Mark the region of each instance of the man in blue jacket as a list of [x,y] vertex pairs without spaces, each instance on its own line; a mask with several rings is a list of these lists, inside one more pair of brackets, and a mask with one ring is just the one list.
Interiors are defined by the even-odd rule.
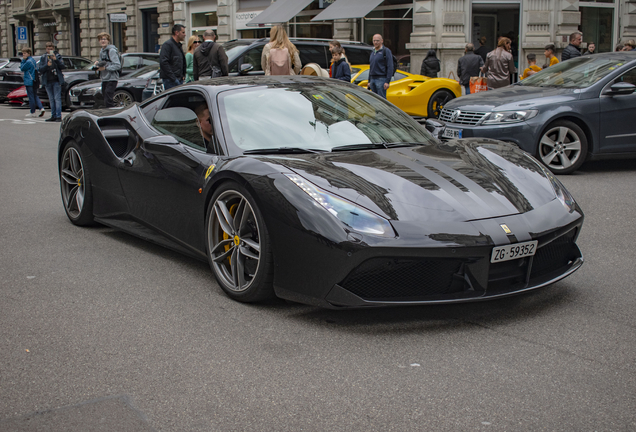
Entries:
[[370,64],[368,88],[375,93],[386,99],[386,91],[388,88],[394,73],[393,62],[393,55],[389,48],[383,46],[383,37],[379,34],[373,35],[373,41],[374,49],[371,54],[369,62]]
[[50,122],[57,121],[61,121],[62,102],[61,97],[61,87],[64,82],[64,78],[61,70],[65,68],[61,55],[54,50],[54,46],[52,42],[46,42],[46,53],[41,56],[39,64],[39,68],[42,83],[45,87],[49,100],[51,112],[51,117],[45,121]]

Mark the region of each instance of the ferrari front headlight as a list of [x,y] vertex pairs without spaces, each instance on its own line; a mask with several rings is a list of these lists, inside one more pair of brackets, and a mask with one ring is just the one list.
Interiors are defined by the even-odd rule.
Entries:
[[284,174],[287,177],[315,201],[319,205],[352,229],[360,233],[368,234],[383,237],[395,237],[396,235],[391,225],[388,220],[348,201],[318,188],[298,175],[292,174]]
[[493,124],[512,123],[525,121],[534,117],[538,114],[538,110],[519,110],[517,111],[507,111],[491,112],[482,120],[482,124]]

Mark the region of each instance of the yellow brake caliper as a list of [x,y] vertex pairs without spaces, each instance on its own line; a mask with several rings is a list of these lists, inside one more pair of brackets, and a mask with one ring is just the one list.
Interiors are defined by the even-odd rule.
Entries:
[[[229,211],[232,217],[235,215],[238,204],[234,204],[230,206]],[[223,231],[223,238],[224,240],[231,239],[229,235]],[[237,241],[239,240],[238,236],[235,236],[234,241],[235,245],[239,246],[238,245]],[[224,247],[226,252],[230,249],[229,243]],[[228,261],[231,266],[231,258],[232,257],[228,256]]]

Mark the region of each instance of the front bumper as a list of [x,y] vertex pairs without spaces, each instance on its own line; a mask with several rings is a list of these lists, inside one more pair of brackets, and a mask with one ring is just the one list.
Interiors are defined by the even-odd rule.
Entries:
[[523,122],[497,125],[488,125],[478,126],[450,123],[446,123],[446,128],[451,129],[460,129],[462,132],[461,138],[471,138],[473,137],[494,139],[515,144],[520,148],[529,153],[535,155],[538,142],[538,137],[544,125],[544,123],[535,117],[527,122]]

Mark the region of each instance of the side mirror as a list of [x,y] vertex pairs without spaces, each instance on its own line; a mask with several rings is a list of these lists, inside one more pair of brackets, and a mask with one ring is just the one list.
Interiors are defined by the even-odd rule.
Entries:
[[243,63],[240,67],[239,75],[246,75],[251,71],[255,68],[254,67],[252,64],[248,63],[244,64]]
[[426,130],[430,132],[434,137],[438,139],[442,139],[442,135],[446,126],[444,125],[446,124],[436,119],[427,119],[425,122],[425,126]]
[[368,84],[368,80],[364,80],[357,83],[357,85],[361,87],[367,88]]
[[610,90],[605,92],[606,95],[614,96],[621,95],[627,95],[632,94],[636,90],[636,86],[632,84],[624,82],[619,82],[611,85]]

